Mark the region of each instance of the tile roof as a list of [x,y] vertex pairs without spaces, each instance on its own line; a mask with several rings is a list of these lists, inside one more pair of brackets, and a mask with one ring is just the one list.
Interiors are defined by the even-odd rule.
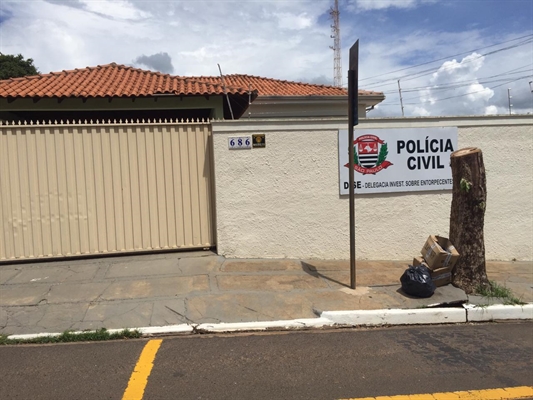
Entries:
[[[216,95],[225,93],[220,77],[190,77],[174,76],[112,63],[111,64],[26,77],[0,80],[0,97],[135,97],[162,94],[193,95]],[[227,92],[233,94],[247,94],[249,90],[256,91],[259,96],[308,96],[312,95],[323,96],[347,95],[346,89],[332,86],[307,84],[246,75],[224,75]],[[360,95],[383,95],[377,92],[360,91]]]
[[[310,96],[314,95],[319,96],[347,96],[347,89],[340,87],[313,84],[274,79],[249,75],[233,74],[231,75],[224,75],[225,82],[228,87],[238,87],[246,89],[250,88],[257,90],[259,96]],[[193,78],[205,82],[220,83],[220,77],[208,77],[200,76]],[[360,90],[359,95],[383,95],[383,93]]]

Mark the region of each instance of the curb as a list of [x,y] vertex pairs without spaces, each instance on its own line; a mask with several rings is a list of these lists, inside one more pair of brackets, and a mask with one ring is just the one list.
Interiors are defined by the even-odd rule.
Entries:
[[243,331],[262,331],[272,329],[297,329],[318,328],[335,325],[329,318],[318,317],[320,318],[317,318],[271,321],[255,322],[231,323],[201,324],[196,327],[196,330],[205,333],[217,333]]
[[465,309],[455,308],[443,308],[441,309],[391,309],[351,311],[337,311],[323,312],[320,316],[333,321],[336,325],[355,326],[401,325],[424,324],[461,323],[467,322]]
[[467,321],[472,322],[478,322],[500,320],[533,319],[533,303],[522,305],[493,305],[485,307],[482,307],[470,305],[463,305],[466,311]]
[[[418,325],[496,321],[501,320],[533,320],[533,302],[525,305],[494,305],[481,307],[473,305],[463,305],[463,308],[384,309],[371,310],[333,311],[321,312],[318,318],[270,321],[229,323],[180,324],[176,325],[129,328],[131,330],[138,330],[144,335],[174,334],[214,333],[277,330],[300,330],[304,329],[342,326],[346,327],[367,326]],[[58,336],[62,333],[38,333],[36,334],[19,334],[9,335],[7,339],[16,339],[29,340],[41,337]],[[115,333],[124,329],[108,329],[108,333]],[[81,334],[87,331],[75,331],[74,334]]]

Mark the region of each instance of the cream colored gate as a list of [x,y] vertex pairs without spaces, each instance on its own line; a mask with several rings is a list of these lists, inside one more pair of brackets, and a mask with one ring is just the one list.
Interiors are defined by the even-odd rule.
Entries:
[[212,143],[210,123],[138,123],[0,125],[0,260],[36,258],[154,250],[209,247],[215,245],[214,208],[212,177]]

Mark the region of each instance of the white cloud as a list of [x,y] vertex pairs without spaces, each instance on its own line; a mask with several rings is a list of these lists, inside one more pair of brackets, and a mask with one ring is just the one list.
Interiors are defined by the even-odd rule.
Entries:
[[398,8],[402,9],[409,8],[413,8],[425,3],[433,3],[437,0],[350,0],[350,9],[358,11],[381,10],[389,8]]
[[444,62],[440,68],[433,74],[430,80],[430,87],[420,91],[420,97],[421,101],[434,105],[441,99],[449,97],[454,99],[447,108],[455,111],[455,113],[462,114],[466,111],[472,114],[482,113],[486,106],[489,99],[495,94],[491,89],[480,84],[476,76],[476,72],[482,68],[485,57],[475,52],[463,58],[460,62],[453,60]]
[[356,0],[355,4],[358,9],[365,10],[383,9],[391,7],[400,8],[407,8],[414,7],[418,1],[415,0]]
[[471,74],[479,70],[483,65],[485,57],[475,52],[463,58],[462,62],[457,62],[455,59],[451,61],[445,61],[438,71],[433,74],[433,80],[438,81],[443,76],[450,76],[460,74]]
[[83,4],[85,9],[89,11],[104,15],[116,19],[126,19],[135,20],[150,17],[149,13],[139,10],[131,3],[125,0],[79,0],[79,2]]
[[278,26],[282,29],[296,30],[300,30],[308,28],[312,25],[313,21],[308,17],[306,13],[301,13],[298,15],[287,13],[276,13],[278,20]]
[[488,102],[487,101],[494,96],[494,91],[489,88],[482,85],[478,83],[474,83],[470,85],[465,89],[469,100],[473,102],[480,101]]
[[426,109],[425,108],[416,106],[412,111],[412,115],[415,116],[429,116],[431,115],[430,112]]
[[498,107],[494,106],[495,105],[491,105],[486,107],[485,106],[485,110],[484,115],[495,115],[499,114]]
[[76,2],[34,0],[30,8],[21,3],[5,3],[12,17],[1,24],[2,36],[0,51],[8,54],[19,53],[32,58],[41,71],[45,72],[76,68],[113,62],[129,64],[143,54],[167,53],[171,60],[176,75],[218,75],[217,63],[221,63],[224,73],[244,73],[284,79],[314,78],[325,74],[332,75],[332,58],[329,22],[318,24],[317,19],[329,9],[330,0],[309,0],[302,2],[211,1],[177,2],[116,1],[106,0],[102,2],[85,0]]

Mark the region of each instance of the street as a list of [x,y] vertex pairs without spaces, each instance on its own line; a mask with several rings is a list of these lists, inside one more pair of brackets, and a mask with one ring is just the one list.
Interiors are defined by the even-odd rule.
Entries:
[[[426,326],[294,332],[282,332],[224,335],[197,335],[177,337],[163,337],[160,347],[154,351],[155,358],[142,399],[334,399],[433,393],[533,386],[533,323],[508,322],[471,325]],[[0,387],[2,399],[122,399],[135,366],[149,339],[72,344],[0,346]]]

